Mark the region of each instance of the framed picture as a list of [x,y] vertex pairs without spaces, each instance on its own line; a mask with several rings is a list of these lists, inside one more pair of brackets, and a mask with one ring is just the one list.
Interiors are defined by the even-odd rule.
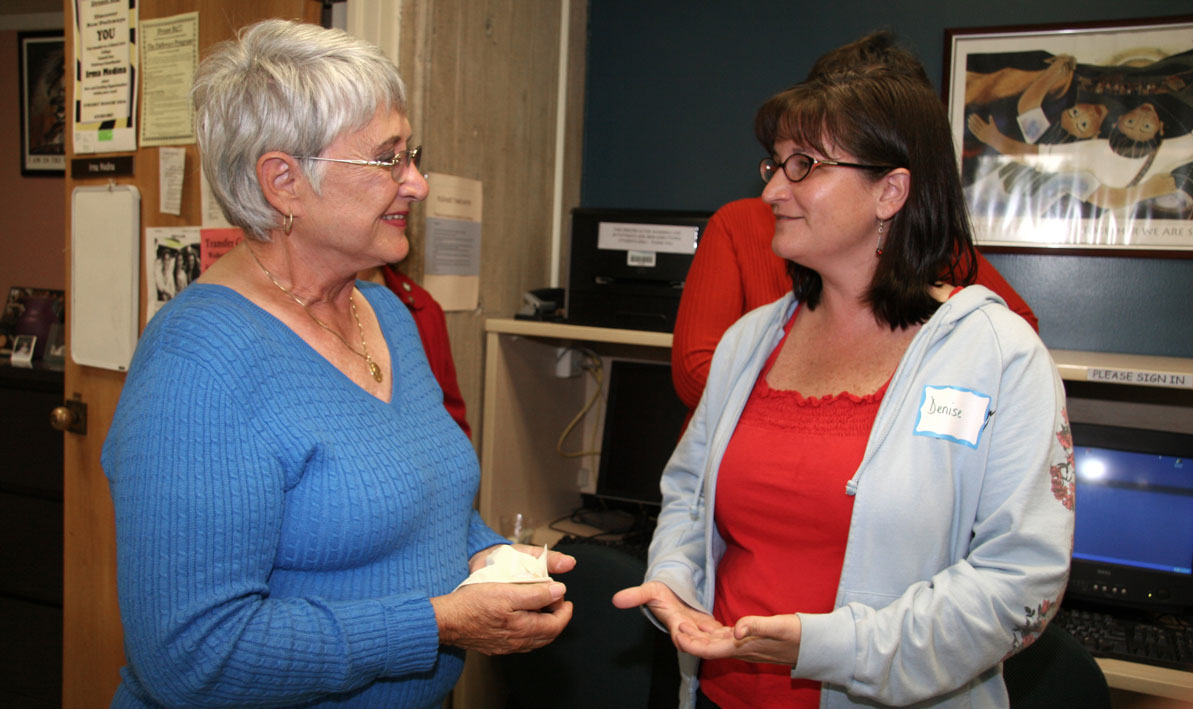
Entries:
[[0,355],[12,350],[15,339],[22,335],[33,335],[37,337],[38,349],[33,355],[40,358],[51,339],[48,335],[54,324],[62,325],[65,321],[65,295],[63,290],[14,286],[10,288],[3,312],[0,316]]
[[1081,253],[1193,256],[1193,16],[1109,23],[946,30],[944,88],[964,188],[978,243],[986,250],[1016,251],[1049,248]]
[[19,102],[21,118],[21,175],[64,175],[65,160],[64,139],[67,123],[66,109],[64,40],[62,31],[39,31],[18,33],[20,91]]
[[66,351],[65,338],[65,328],[63,324],[59,323],[53,323],[50,328],[47,336],[43,353],[43,360],[48,363],[62,364],[65,360]]
[[10,359],[11,364],[19,366],[29,366],[33,358],[37,337],[33,335],[19,335],[15,338]]

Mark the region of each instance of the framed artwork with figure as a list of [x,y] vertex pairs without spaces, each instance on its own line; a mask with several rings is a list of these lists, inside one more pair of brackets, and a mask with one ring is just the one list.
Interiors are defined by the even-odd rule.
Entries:
[[20,91],[19,102],[21,117],[20,131],[21,147],[21,175],[64,175],[66,116],[64,40],[62,31],[18,32]]
[[978,243],[987,251],[1016,251],[1046,248],[1081,253],[1193,257],[1193,16],[1067,25],[957,29],[946,30],[944,86],[962,180]]

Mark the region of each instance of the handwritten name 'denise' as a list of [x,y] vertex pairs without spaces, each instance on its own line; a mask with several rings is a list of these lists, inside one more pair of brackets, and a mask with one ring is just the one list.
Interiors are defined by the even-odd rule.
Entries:
[[927,413],[931,415],[945,415],[959,420],[963,414],[963,410],[955,406],[937,404],[935,398],[930,396],[928,402]]

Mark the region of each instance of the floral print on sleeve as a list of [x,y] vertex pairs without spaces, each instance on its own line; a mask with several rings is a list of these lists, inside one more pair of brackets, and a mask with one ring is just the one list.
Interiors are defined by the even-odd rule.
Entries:
[[1070,511],[1074,510],[1075,498],[1075,482],[1076,478],[1072,434],[1068,419],[1066,409],[1061,409],[1060,428],[1055,434],[1065,455],[1064,460],[1052,464],[1050,469],[1051,489],[1055,498]]
[[1037,640],[1044,630],[1047,624],[1060,608],[1060,598],[1050,600],[1045,600],[1035,608],[1024,607],[1025,622],[1014,629],[1014,642],[1012,650],[1003,658],[1009,657],[1025,649]]

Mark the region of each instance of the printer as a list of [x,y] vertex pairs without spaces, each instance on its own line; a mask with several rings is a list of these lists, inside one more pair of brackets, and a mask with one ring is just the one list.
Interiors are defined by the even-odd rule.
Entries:
[[581,208],[572,210],[570,266],[566,305],[567,323],[600,327],[673,332],[682,289],[699,240],[710,216],[711,212]]

